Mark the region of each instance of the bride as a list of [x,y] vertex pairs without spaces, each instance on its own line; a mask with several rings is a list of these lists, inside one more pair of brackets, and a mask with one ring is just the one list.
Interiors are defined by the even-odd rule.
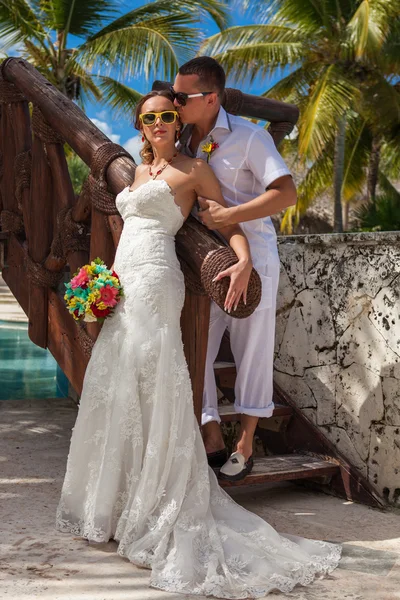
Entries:
[[[316,575],[330,573],[339,563],[340,548],[332,544],[279,534],[262,519],[236,504],[219,486],[214,472],[208,467],[205,450],[193,410],[192,392],[181,340],[180,315],[184,298],[184,281],[175,252],[174,237],[189,214],[198,195],[224,202],[219,185],[210,167],[202,161],[175,154],[175,139],[180,126],[175,109],[167,92],[151,92],[139,102],[136,114],[136,125],[144,135],[143,164],[137,168],[135,182],[117,195],[117,206],[124,220],[124,227],[116,254],[114,267],[124,287],[125,296],[111,317],[105,321],[87,368],[78,416],[73,432],[65,479],[57,512],[57,528],[102,543],[112,538],[118,542],[118,553],[136,565],[151,568],[151,586],[168,591],[233,599],[261,598],[273,590],[288,592],[297,584],[310,584]],[[226,310],[234,310],[241,296],[245,296],[251,268],[248,242],[237,225],[222,231],[239,258],[237,265],[217,276],[230,276],[231,281],[225,304]]]

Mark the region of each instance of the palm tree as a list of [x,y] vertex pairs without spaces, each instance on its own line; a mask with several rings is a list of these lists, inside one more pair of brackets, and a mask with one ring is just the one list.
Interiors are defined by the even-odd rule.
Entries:
[[[364,183],[369,151],[366,156],[366,144],[375,151],[375,161],[371,157],[370,172],[379,168],[377,152],[384,136],[392,136],[400,121],[400,93],[395,84],[400,70],[399,22],[400,0],[271,0],[258,3],[262,24],[228,28],[205,41],[201,49],[201,53],[210,53],[224,65],[228,73],[239,78],[252,79],[283,70],[290,71],[264,95],[297,103],[300,109],[297,146],[302,162],[312,165],[299,190],[299,201],[296,208],[289,209],[283,222],[283,227],[289,227],[293,217],[303,213],[319,190],[325,189],[334,179],[335,215],[335,230],[340,231],[343,196],[360,189]],[[377,176],[371,174],[371,187],[376,186]]]
[[206,14],[211,16],[220,29],[226,25],[226,8],[221,0],[174,0],[173,4],[166,0],[156,0],[121,15],[119,0],[0,0],[0,39],[7,41],[0,50],[1,55],[16,43],[22,51],[22,56],[30,62],[70,99],[78,101],[82,108],[88,99],[102,101],[117,110],[130,111],[140,97],[139,93],[120,80],[132,76],[143,75],[148,79],[157,73],[167,78],[175,73],[180,62],[193,55],[200,39],[201,30],[192,26]]

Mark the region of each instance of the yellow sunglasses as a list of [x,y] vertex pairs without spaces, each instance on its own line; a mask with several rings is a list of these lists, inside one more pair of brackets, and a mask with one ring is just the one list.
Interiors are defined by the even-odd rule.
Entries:
[[158,117],[165,124],[171,124],[175,122],[178,116],[178,111],[166,110],[168,111],[156,112],[148,112],[140,114],[139,117],[143,125],[149,126],[154,125]]

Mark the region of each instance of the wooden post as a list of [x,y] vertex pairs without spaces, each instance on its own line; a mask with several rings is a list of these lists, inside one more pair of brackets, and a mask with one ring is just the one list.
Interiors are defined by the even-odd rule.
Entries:
[[[90,260],[93,260],[98,257],[104,261],[108,267],[111,267],[114,261],[115,249],[112,235],[107,224],[107,217],[102,213],[93,207],[92,210],[91,229]],[[101,329],[101,324],[95,323],[87,323],[86,325],[87,331],[92,339],[96,339]]]
[[186,359],[192,384],[193,392],[194,411],[199,424],[201,426],[201,418],[207,348],[210,311],[210,300],[208,296],[196,296],[186,289],[184,306],[182,311],[181,320],[182,337]]
[[[32,158],[32,173],[30,195],[30,224],[31,228],[29,250],[30,257],[34,262],[42,263],[48,255],[53,235],[52,186],[52,178],[45,151],[41,140],[35,136],[33,143]],[[31,282],[29,298],[29,324],[28,331],[30,339],[36,344],[44,348],[47,347],[48,289]]]
[[16,149],[14,135],[14,129],[12,125],[12,104],[2,104],[1,127],[1,146],[3,162],[3,176],[1,182],[1,192],[3,209],[14,213],[18,213],[17,201],[15,195],[14,166],[14,162],[16,154]]
[[[14,129],[15,153],[18,155],[24,152],[30,152],[32,145],[32,136],[30,126],[30,116],[28,104],[27,102],[20,102],[12,105],[11,110],[13,115]],[[30,191],[29,187],[25,187],[22,191],[21,207],[24,222],[25,236],[29,244],[29,214],[30,216],[29,205]]]

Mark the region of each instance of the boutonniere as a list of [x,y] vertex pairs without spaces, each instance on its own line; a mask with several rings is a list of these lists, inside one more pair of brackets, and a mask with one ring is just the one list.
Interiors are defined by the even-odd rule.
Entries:
[[214,151],[218,148],[219,148],[219,144],[215,142],[212,136],[210,136],[209,141],[201,147],[202,152],[203,152],[208,155],[207,156],[207,163],[209,163],[211,157]]

